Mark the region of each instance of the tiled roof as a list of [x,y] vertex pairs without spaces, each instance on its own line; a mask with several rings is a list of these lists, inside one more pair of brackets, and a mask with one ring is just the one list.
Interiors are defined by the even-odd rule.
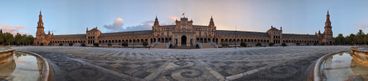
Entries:
[[175,27],[177,25],[161,25],[163,26],[159,26],[162,27]]
[[268,34],[264,32],[260,32],[246,31],[238,31],[224,30],[216,30],[216,34],[221,35],[235,35],[250,36],[264,37],[268,37]]
[[[159,27],[176,27],[176,25],[162,25]],[[191,25],[194,27],[207,27],[209,26],[203,25]]]
[[57,38],[66,38],[64,37],[73,38],[85,38],[85,34],[69,34],[67,35],[55,35],[52,37]]
[[139,31],[133,31],[119,32],[106,33],[102,33],[101,36],[109,36],[122,35],[141,35],[148,34],[152,34],[152,30],[143,30]]
[[303,38],[304,39],[311,38],[315,38],[316,40],[317,36],[316,35],[304,34],[283,34],[283,36],[282,34],[283,38],[287,38],[298,39]]

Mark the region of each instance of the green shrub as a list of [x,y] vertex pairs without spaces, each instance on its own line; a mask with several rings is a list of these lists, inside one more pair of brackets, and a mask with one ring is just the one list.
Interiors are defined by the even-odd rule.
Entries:
[[282,44],[280,45],[284,47],[288,45],[286,43],[282,43]]
[[274,43],[269,43],[269,46],[274,46]]
[[143,46],[146,47],[148,46],[148,42],[143,42]]
[[263,45],[261,43],[257,43],[256,46],[259,47]]
[[243,47],[247,47],[247,44],[245,42],[241,42],[240,46]]

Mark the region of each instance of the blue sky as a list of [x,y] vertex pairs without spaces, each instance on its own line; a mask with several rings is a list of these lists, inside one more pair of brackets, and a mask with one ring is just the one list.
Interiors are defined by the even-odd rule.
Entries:
[[49,30],[57,34],[69,34],[84,33],[87,27],[92,28],[96,26],[104,32],[128,31],[135,30],[145,30],[150,29],[151,22],[154,20],[155,16],[159,16],[160,24],[173,24],[175,19],[179,17],[180,18],[182,13],[194,21],[194,24],[203,25],[207,25],[211,16],[213,16],[218,30],[229,30],[258,31],[263,32],[270,28],[271,25],[278,27],[282,26],[285,33],[292,33],[313,34],[319,30],[323,31],[325,19],[326,11],[330,10],[333,31],[335,36],[339,33],[346,35],[352,33],[356,33],[360,28],[367,32],[368,22],[368,0],[2,0],[0,3],[0,27],[5,31],[18,32],[35,35],[39,11],[42,10],[45,26],[45,31]]

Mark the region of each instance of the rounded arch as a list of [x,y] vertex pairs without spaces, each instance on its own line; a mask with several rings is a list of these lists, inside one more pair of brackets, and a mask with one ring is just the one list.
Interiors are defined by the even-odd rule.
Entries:
[[186,46],[187,40],[187,38],[184,34],[181,38],[181,44],[182,46]]

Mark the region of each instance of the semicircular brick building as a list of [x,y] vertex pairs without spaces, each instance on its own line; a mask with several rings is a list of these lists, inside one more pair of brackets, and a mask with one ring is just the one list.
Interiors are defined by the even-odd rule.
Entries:
[[91,46],[114,47],[142,47],[165,48],[212,48],[221,47],[244,46],[258,46],[281,45],[283,44],[288,45],[329,45],[333,44],[333,36],[332,29],[329,12],[327,10],[326,20],[323,34],[319,31],[313,35],[307,34],[288,34],[282,32],[282,27],[278,28],[271,26],[271,28],[265,32],[241,31],[217,30],[213,18],[211,17],[208,25],[193,25],[193,21],[188,19],[187,17],[181,17],[180,20],[176,20],[174,25],[160,25],[158,18],[156,17],[153,25],[151,30],[132,31],[122,32],[102,33],[97,27],[90,29],[87,28],[85,34],[54,35],[51,33],[45,34],[44,29],[41,12],[40,12],[36,35],[36,37],[34,41],[34,45],[40,45],[63,46]]

